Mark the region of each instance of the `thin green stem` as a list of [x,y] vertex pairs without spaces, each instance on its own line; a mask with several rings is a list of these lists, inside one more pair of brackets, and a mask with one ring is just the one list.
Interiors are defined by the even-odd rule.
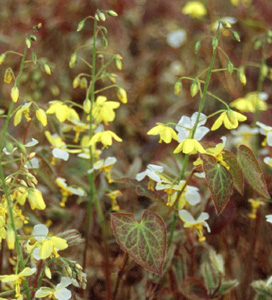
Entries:
[[[11,228],[14,233],[15,237],[15,244],[17,252],[20,271],[22,271],[25,267],[22,250],[19,242],[19,238],[17,232],[14,219],[12,201],[9,194],[7,185],[5,179],[5,177],[3,169],[2,164],[0,164],[0,179],[1,179],[5,197],[7,202],[8,208],[8,215]],[[7,133],[7,129],[9,124],[9,122],[14,105],[14,102],[11,102],[5,122],[1,137],[0,144],[0,152],[2,152],[3,145],[5,140],[5,137]],[[26,56],[28,47],[26,45],[24,51],[21,61],[18,75],[15,81],[14,87],[18,87],[19,85],[24,66]],[[30,297],[28,285],[28,281],[25,279],[23,282],[23,288],[25,292],[27,299],[30,300]]]
[[[94,170],[93,170],[94,164],[94,148],[91,144],[89,148],[90,158],[90,169],[93,171],[88,174],[88,178],[90,187],[90,197],[88,203],[87,213],[86,232],[86,240],[85,244],[84,255],[83,268],[86,269],[87,259],[87,251],[89,242],[90,230],[90,224],[91,216],[93,208],[93,204],[95,204],[102,233],[102,235],[104,246],[105,268],[105,272],[107,291],[107,299],[110,300],[111,298],[111,287],[110,272],[108,258],[108,253],[106,237],[105,220],[99,199],[98,199],[94,181],[95,177]],[[91,103],[91,107],[89,115],[89,133],[90,141],[93,136],[93,110],[95,99],[95,85],[96,81],[105,68],[109,63],[107,63],[96,73],[96,43],[97,25],[97,21],[98,20],[94,19],[94,32],[92,53],[92,57],[91,82],[86,94],[86,99],[90,99]]]
[[[207,77],[205,81],[203,92],[200,103],[199,107],[196,121],[194,126],[192,130],[191,138],[193,139],[197,128],[198,122],[199,124],[200,115],[202,111],[207,93],[208,93],[208,88],[211,76],[214,63],[218,47],[214,47],[211,62],[208,71]],[[176,211],[175,211],[169,236],[168,243],[168,248],[171,245],[177,220],[178,216],[178,212]],[[186,169],[188,164],[189,158],[189,154],[186,154],[185,157],[183,164],[183,167],[181,171],[180,180],[183,180],[185,172]],[[215,37],[218,41],[220,33],[220,29],[218,27],[216,35],[216,37]],[[177,209],[178,202],[177,200],[176,203],[176,207]],[[203,72],[206,72],[206,68],[205,71]]]

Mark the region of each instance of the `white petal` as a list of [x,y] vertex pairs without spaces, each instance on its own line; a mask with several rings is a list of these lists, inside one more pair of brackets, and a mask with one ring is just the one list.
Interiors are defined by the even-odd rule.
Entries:
[[68,286],[72,283],[72,281],[70,277],[62,277],[61,280],[62,281],[58,284],[57,284],[56,288],[59,289],[64,288]]
[[156,165],[152,164],[148,164],[147,169],[148,169],[155,172],[163,172],[163,167],[161,166]]
[[199,141],[210,131],[209,128],[208,128],[204,126],[199,126],[201,127],[197,127],[196,130],[194,137],[197,141]]
[[266,221],[270,223],[272,223],[272,214],[268,215],[266,215]]
[[143,172],[137,174],[136,176],[136,180],[140,181],[144,179],[144,177],[147,175],[147,171],[143,171]]
[[38,169],[39,167],[39,160],[35,157],[34,156],[31,160],[26,163],[26,167],[29,169]]
[[267,144],[270,146],[272,146],[272,131],[270,131],[269,133],[268,131],[267,138]]
[[209,219],[209,214],[205,212],[202,212],[198,218],[197,217],[197,222],[203,222],[208,219]]
[[33,231],[32,233],[36,240],[38,241],[42,238],[46,237],[47,236],[49,231],[47,227],[45,225],[41,224],[38,224],[34,226]]
[[176,127],[176,130],[179,132],[181,129],[182,128],[184,127],[188,129],[192,129],[193,125],[191,122],[191,119],[187,116],[182,116],[178,123]]
[[62,159],[66,161],[67,161],[69,157],[69,153],[66,151],[58,148],[54,148],[52,152],[53,156],[57,158]]
[[67,290],[69,289],[63,288],[59,290],[58,290],[54,293],[54,297],[55,295],[56,299],[61,300],[67,300],[71,299],[72,293],[71,295],[71,291]]
[[105,160],[105,164],[103,165],[107,166],[115,164],[117,160],[115,157],[107,157]]
[[193,217],[187,210],[182,209],[180,210],[179,211],[179,215],[182,220],[189,223],[195,223],[195,219]]
[[266,286],[266,287],[271,284],[272,280],[272,276],[271,275],[267,281]]
[[32,139],[32,140],[26,144],[25,145],[26,147],[30,147],[35,145],[39,143],[39,141],[33,138]]
[[179,47],[185,42],[186,38],[186,32],[184,30],[180,29],[168,34],[167,39],[167,43],[173,48],[177,48]]

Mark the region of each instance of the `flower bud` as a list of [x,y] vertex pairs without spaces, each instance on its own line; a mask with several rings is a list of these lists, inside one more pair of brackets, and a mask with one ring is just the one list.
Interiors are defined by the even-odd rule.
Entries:
[[81,31],[83,28],[85,24],[86,19],[84,19],[80,21],[77,28],[77,32]]
[[29,38],[26,38],[25,41],[27,48],[30,48],[31,46],[31,42]]
[[5,58],[6,54],[7,53],[4,53],[0,55],[0,66],[2,64]]
[[51,70],[48,64],[44,64],[43,68],[44,66],[44,71],[49,75],[51,75]]
[[11,98],[14,103],[16,103],[19,97],[19,91],[18,87],[14,86],[13,86],[11,90]]
[[10,83],[12,80],[12,72],[10,68],[9,68],[7,69],[6,69],[4,77],[4,82],[6,83]]
[[125,104],[126,102],[127,104],[127,94],[125,90],[123,88],[119,87],[117,92],[117,96],[120,101]]
[[79,82],[80,86],[81,89],[86,89],[88,85],[87,79],[84,77],[83,76],[80,80],[80,84]]
[[71,56],[70,60],[69,65],[70,68],[74,68],[76,64],[77,58],[76,53],[73,53]]
[[198,93],[198,89],[199,89],[197,81],[194,81],[191,86],[190,91],[192,97],[193,97]]
[[73,83],[73,88],[77,88],[79,86],[80,80],[78,76],[74,78]]
[[15,233],[13,229],[9,226],[7,230],[7,242],[8,248],[9,250],[13,250],[15,246]]
[[228,60],[227,67],[228,73],[231,74],[233,73],[233,65],[230,60]]
[[108,10],[107,13],[108,15],[114,17],[118,16],[118,15],[115,11],[111,10]]
[[179,95],[181,93],[182,87],[182,83],[179,81],[177,81],[174,86],[174,93],[175,95]]

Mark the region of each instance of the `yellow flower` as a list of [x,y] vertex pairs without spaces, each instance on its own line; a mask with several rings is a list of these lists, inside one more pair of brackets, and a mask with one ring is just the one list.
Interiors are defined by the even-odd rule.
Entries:
[[26,268],[21,271],[21,272],[17,274],[5,275],[1,275],[0,277],[0,281],[5,282],[12,282],[15,286],[15,293],[16,291],[15,297],[18,298],[21,296],[20,291],[20,287],[22,283],[26,276],[30,276],[36,272],[36,268],[32,268],[26,267]]
[[18,110],[17,111],[14,118],[14,126],[17,126],[21,121],[23,113],[26,119],[28,123],[31,119],[29,116],[29,109],[32,103],[27,103],[25,104]]
[[120,208],[117,202],[117,197],[123,194],[122,193],[120,190],[114,190],[116,191],[112,191],[106,194],[112,201],[111,206],[112,204],[112,211],[116,211],[120,210]]
[[123,88],[119,87],[117,91],[117,96],[120,101],[125,104],[127,103],[127,94],[125,90]]
[[266,111],[268,108],[267,103],[265,102],[268,98],[268,94],[264,92],[260,93],[256,92],[251,92],[245,95],[245,97],[239,98],[230,103],[230,106],[233,107],[242,112],[249,112],[253,113],[257,110]]
[[57,119],[61,122],[63,122],[66,120],[72,120],[74,119],[79,120],[79,117],[77,113],[74,109],[69,107],[61,101],[56,100],[54,101],[50,101],[50,108],[45,112],[48,114],[56,114]]
[[163,141],[166,143],[170,143],[172,139],[178,141],[178,137],[175,131],[170,127],[166,125],[160,123],[156,123],[158,124],[146,133],[149,135],[160,135],[160,139],[159,143],[161,143]]
[[212,131],[217,130],[224,122],[224,126],[228,129],[234,129],[238,127],[238,121],[242,122],[246,120],[247,118],[247,117],[239,113],[232,110],[227,110],[220,114],[220,115],[213,125],[211,129]]
[[33,251],[34,258],[38,260],[41,259],[46,259],[54,255],[55,257],[59,257],[58,250],[63,250],[69,247],[66,240],[59,237],[52,236],[48,236],[49,231],[47,227],[46,226],[42,224],[37,224],[39,225],[35,225],[32,234],[36,240],[38,242],[33,245],[30,245],[28,241],[27,248],[28,252],[32,252]]
[[6,236],[8,248],[9,250],[13,250],[15,246],[15,233],[13,229],[9,226],[6,232]]
[[186,154],[194,154],[198,152],[200,153],[204,153],[206,152],[205,150],[199,142],[195,139],[184,139],[176,148],[174,151],[174,154],[181,152],[181,151]]
[[64,178],[58,177],[56,180],[57,185],[61,188],[60,189],[62,195],[62,199],[60,203],[60,204],[61,207],[65,207],[65,204],[68,198],[68,196],[73,195],[84,196],[85,193],[83,189],[81,188],[77,188],[70,186],[67,185]]
[[251,211],[248,215],[248,217],[252,219],[256,219],[257,212],[259,207],[265,204],[259,199],[251,199],[251,197],[248,201],[250,202],[251,206]]
[[95,133],[93,137],[91,139],[89,143],[89,146],[94,145],[98,142],[100,142],[102,143],[104,147],[102,148],[107,148],[107,147],[112,145],[112,139],[114,139],[119,142],[122,142],[122,139],[119,137],[113,132],[109,130],[101,132],[99,132]]
[[[230,169],[230,167],[223,159],[223,150],[225,146],[226,142],[226,137],[222,137],[221,140],[222,138],[223,143],[217,144],[216,147],[212,148],[210,148],[206,149],[206,153],[212,155],[217,161],[219,163],[223,166],[228,170]],[[199,158],[192,164],[197,165],[199,165],[203,163],[203,161]]]
[[41,191],[35,188],[36,189],[29,189],[28,192],[28,200],[32,210],[36,209],[40,210],[44,210],[46,207]]
[[103,96],[98,96],[94,105],[93,110],[93,116],[96,122],[99,123],[104,122],[107,126],[108,124],[108,122],[112,122],[114,120],[115,116],[115,114],[114,109],[118,108],[120,105],[120,103],[113,101],[107,101],[107,98]]
[[251,4],[251,0],[230,0],[230,1],[233,5],[238,6],[240,3],[247,7]]
[[200,18],[208,13],[205,7],[202,2],[196,1],[192,1],[190,2],[189,2],[183,7],[182,12],[183,14],[187,14],[191,16],[193,18]]
[[47,124],[47,117],[45,111],[42,109],[37,109],[36,112],[36,116],[37,118],[43,126],[46,126]]
[[19,91],[18,87],[14,87],[16,86],[12,87],[11,92],[11,98],[14,103],[16,103],[19,97]]

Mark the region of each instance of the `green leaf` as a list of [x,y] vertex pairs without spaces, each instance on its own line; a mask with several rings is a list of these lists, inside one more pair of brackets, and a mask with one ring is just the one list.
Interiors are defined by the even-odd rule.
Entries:
[[245,177],[254,190],[256,191],[262,196],[266,198],[270,198],[264,178],[262,171],[254,154],[252,150],[246,146],[244,145],[240,145],[238,149],[238,162],[240,165]]
[[114,235],[123,251],[125,251],[133,259],[144,268],[162,276],[162,272],[166,251],[166,227],[162,218],[157,214],[151,211],[145,210],[139,223],[138,223],[133,214],[129,213],[111,213],[111,223]]
[[212,155],[202,154],[200,156],[203,162],[203,168],[205,173],[205,177],[209,188],[211,192],[216,211],[218,215],[223,211],[229,200],[233,190],[233,181],[230,172],[227,171],[225,167],[218,163],[216,159]]
[[228,170],[232,177],[234,186],[241,195],[243,195],[244,189],[244,179],[242,170],[239,164],[238,163],[236,155],[231,152],[224,150],[222,154],[223,154],[223,160],[227,163],[230,168],[229,170]]

